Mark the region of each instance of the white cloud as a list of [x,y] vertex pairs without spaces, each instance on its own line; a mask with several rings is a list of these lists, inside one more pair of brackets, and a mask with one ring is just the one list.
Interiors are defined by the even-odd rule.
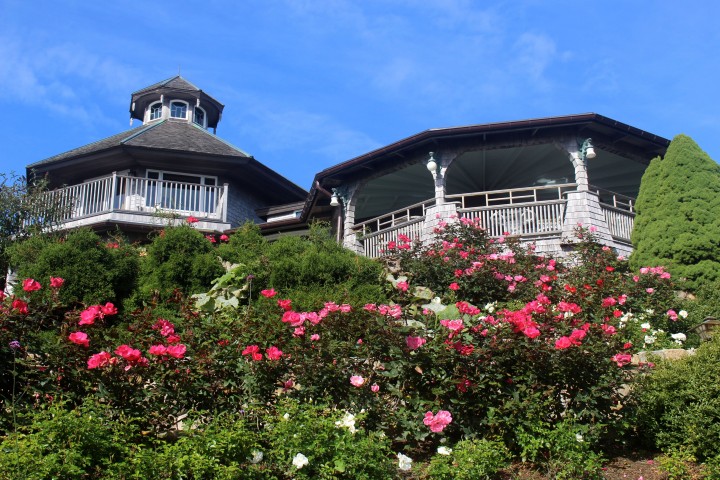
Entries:
[[91,53],[82,47],[68,43],[62,43],[51,46],[19,41],[4,35],[0,40],[0,87],[7,95],[5,102],[10,102],[39,107],[74,121],[98,123],[114,123],[114,117],[107,116],[99,105],[107,103],[108,96],[121,93],[126,98],[127,93],[132,90],[134,71],[112,60]]

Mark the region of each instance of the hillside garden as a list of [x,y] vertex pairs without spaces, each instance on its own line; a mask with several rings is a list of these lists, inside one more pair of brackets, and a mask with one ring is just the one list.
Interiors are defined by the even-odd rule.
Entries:
[[246,478],[250,479],[383,478],[606,478],[608,461],[622,453],[644,448],[664,455],[658,459],[670,479],[702,470],[707,478],[720,478],[718,403],[718,341],[699,346],[696,355],[672,364],[632,364],[632,355],[641,350],[698,345],[699,340],[686,333],[695,322],[696,303],[678,298],[672,276],[661,267],[649,266],[631,271],[626,260],[596,243],[592,232],[578,227],[573,258],[565,261],[539,256],[510,237],[494,239],[472,222],[451,221],[437,232],[437,242],[424,247],[403,236],[388,245],[391,261],[382,265],[339,248],[326,228],[315,226],[308,238],[286,237],[268,244],[251,224],[229,237],[204,237],[191,224],[163,229],[147,246],[129,245],[120,238],[107,241],[86,230],[59,236],[34,236],[8,249],[20,279],[13,295],[3,298],[0,313],[0,392],[3,402],[0,448],[0,478]]
[[[44,210],[42,186],[27,187],[20,179],[1,177],[0,194],[5,214],[0,226],[0,266],[12,265],[19,277],[12,293],[0,293],[0,479],[624,479],[641,480],[720,478],[720,338],[703,344],[691,328],[718,311],[716,200],[720,170],[688,137],[674,139],[664,159],[653,159],[641,186],[634,238],[636,250],[629,262],[597,242],[593,231],[578,225],[570,256],[559,259],[540,255],[511,236],[491,238],[480,225],[453,217],[440,225],[433,243],[424,245],[402,235],[388,243],[384,262],[362,258],[338,246],[326,225],[314,225],[307,237],[286,236],[268,243],[255,225],[246,225],[229,236],[205,236],[195,229],[192,216],[181,226],[163,228],[142,244],[131,244],[122,238],[102,238],[87,229],[55,234]],[[688,349],[695,353],[674,362],[635,354],[669,348]]]

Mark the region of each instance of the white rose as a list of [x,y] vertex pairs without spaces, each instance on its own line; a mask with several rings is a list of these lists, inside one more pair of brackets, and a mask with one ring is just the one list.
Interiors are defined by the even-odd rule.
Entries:
[[640,325],[641,328],[647,330],[651,329],[651,327],[650,323],[644,323]]
[[452,449],[449,448],[444,446],[440,446],[437,450],[437,453],[441,455],[449,455],[452,453]]
[[654,343],[656,339],[654,336],[646,335],[644,339],[644,343],[646,344],[650,344]]
[[309,462],[308,458],[301,453],[297,453],[295,457],[293,459],[292,464],[298,469],[300,469],[309,463]]
[[398,463],[398,468],[403,471],[407,471],[411,470],[412,466],[412,458],[408,457],[401,453],[397,453]]
[[681,333],[676,333],[671,335],[671,337],[675,340],[681,343],[687,340],[687,338],[685,334]]
[[688,312],[684,310],[680,310],[678,313],[679,316],[683,318],[687,318],[688,314]]
[[262,451],[256,450],[251,451],[252,456],[251,463],[255,464],[260,463],[263,459],[264,455]]

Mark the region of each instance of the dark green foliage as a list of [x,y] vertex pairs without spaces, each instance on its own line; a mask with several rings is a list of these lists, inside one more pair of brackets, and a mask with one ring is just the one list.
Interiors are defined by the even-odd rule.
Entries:
[[224,270],[220,261],[210,242],[198,231],[188,225],[166,228],[159,233],[147,248],[147,255],[143,266],[141,280],[141,294],[148,295],[158,292],[163,299],[169,297],[176,288],[185,293],[197,293],[210,287],[212,280],[222,275]]
[[714,457],[717,453],[717,447],[720,442],[720,336],[716,335],[713,341],[705,343],[698,348],[695,355],[683,359],[661,363],[635,387],[634,399],[637,410],[637,423],[640,433],[650,445],[666,451],[681,450],[701,460]]
[[292,298],[296,309],[314,309],[330,299],[337,302],[362,303],[383,301],[383,290],[379,282],[383,267],[377,262],[357,255],[339,245],[326,224],[314,224],[308,237],[292,236],[283,236],[271,243],[262,238],[257,227],[253,225],[246,225],[231,236],[229,244],[220,247],[217,252],[226,260],[242,264],[244,273],[254,276],[252,296],[256,296],[261,289],[273,287],[285,298]]
[[68,409],[60,402],[38,408],[23,416],[27,424],[19,426],[18,431],[5,436],[0,443],[0,478],[18,480],[39,480],[61,478],[102,478],[101,472],[123,458],[132,446],[133,438],[137,433],[129,421],[123,418],[111,418],[109,409],[89,401],[75,409]]
[[[12,175],[0,174],[0,272],[6,272],[8,265],[8,253],[7,248],[15,242],[26,239],[31,235],[49,231],[53,226],[53,221],[56,217],[60,216],[65,208],[53,203],[50,197],[44,194],[46,187],[46,182],[42,179],[34,184],[28,184],[25,177]],[[4,275],[0,275],[0,285],[4,285]]]
[[459,441],[448,455],[440,454],[433,457],[427,471],[430,478],[438,480],[477,480],[498,478],[499,471],[509,465],[510,453],[502,442],[481,439]]
[[655,158],[644,174],[636,206],[637,212],[632,238],[635,250],[631,258],[632,267],[664,265],[679,279],[687,279],[686,288],[696,290],[704,283],[720,279],[720,166],[715,162],[690,138],[679,134],[671,143],[664,158]]
[[82,229],[68,233],[65,237],[34,236],[23,242],[15,244],[9,249],[11,262],[17,272],[19,279],[34,278],[45,286],[44,291],[48,290],[50,276],[64,278],[65,283],[59,293],[61,301],[67,305],[72,305],[78,302],[86,304],[112,302],[119,303],[130,295],[135,287],[139,262],[137,252],[130,246],[121,241],[107,243],[91,230]]
[[689,319],[693,325],[698,324],[708,317],[712,317],[720,319],[720,280],[710,283],[706,283],[700,286],[696,293],[696,300],[688,303],[688,308],[690,315]]

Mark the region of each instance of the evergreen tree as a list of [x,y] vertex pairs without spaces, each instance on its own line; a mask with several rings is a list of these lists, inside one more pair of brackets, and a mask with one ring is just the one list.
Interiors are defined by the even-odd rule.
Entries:
[[672,141],[664,158],[654,158],[643,176],[636,205],[637,211],[632,239],[635,250],[630,259],[632,268],[663,265],[667,267],[676,280],[686,279],[685,288],[696,291],[702,284],[720,279],[720,166],[714,161],[688,136],[678,135]]

